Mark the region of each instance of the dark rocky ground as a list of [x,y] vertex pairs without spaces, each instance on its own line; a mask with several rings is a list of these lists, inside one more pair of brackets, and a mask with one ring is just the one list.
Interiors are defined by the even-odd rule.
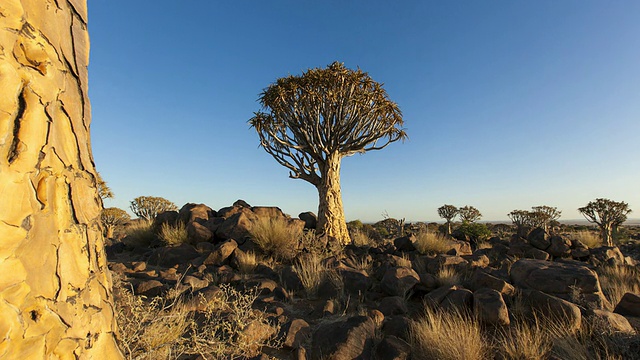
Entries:
[[[565,235],[571,228],[556,229],[558,236],[535,228],[523,237],[513,235],[507,225],[494,229],[491,239],[479,243],[463,236],[450,242],[450,248],[438,254],[422,254],[416,250],[417,237],[411,234],[430,227],[436,229],[435,224],[408,224],[401,228],[388,219],[367,229],[370,243],[329,249],[321,239],[293,245],[296,255],[289,259],[274,259],[253,242],[249,231],[252,223],[261,218],[286,218],[293,227],[310,226],[309,220],[290,219],[275,207],[251,207],[245,203],[237,203],[232,206],[215,211],[203,205],[186,204],[180,212],[160,215],[155,224],[185,222],[189,242],[174,246],[163,246],[154,238],[128,238],[110,242],[107,248],[110,269],[124,286],[147,299],[180,295],[188,312],[196,315],[205,312],[208,305],[231,287],[240,293],[256,291],[251,307],[261,314],[259,325],[236,329],[244,341],[255,344],[255,358],[300,359],[423,359],[413,349],[408,331],[411,322],[422,315],[425,305],[433,308],[471,313],[488,329],[508,328],[519,315],[534,314],[561,319],[568,328],[580,328],[582,323],[596,319],[613,333],[626,335],[628,348],[619,350],[620,358],[637,358],[640,351],[637,332],[640,327],[640,294],[626,294],[619,303],[611,304],[609,289],[604,287],[601,268],[625,268],[637,275],[640,248],[637,228],[627,229],[627,241],[618,247],[589,248]],[[314,255],[321,259],[323,274],[315,294],[304,287],[297,263],[309,263]],[[245,265],[247,252],[259,254],[257,264],[248,271]],[[181,358],[215,358],[187,352]],[[454,279],[446,278],[447,271],[456,275]]]

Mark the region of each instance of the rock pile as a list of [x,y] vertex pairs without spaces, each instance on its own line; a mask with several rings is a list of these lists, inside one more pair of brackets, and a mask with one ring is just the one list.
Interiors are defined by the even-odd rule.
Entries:
[[[411,236],[371,247],[346,246],[341,252],[325,258],[322,263],[329,276],[322,278],[315,297],[305,295],[303,275],[294,265],[262,262],[249,274],[241,272],[238,259],[246,251],[261,251],[251,243],[249,228],[257,217],[281,217],[303,228],[305,221],[289,218],[276,207],[252,207],[237,203],[232,206],[215,211],[204,205],[187,204],[178,212],[161,216],[157,222],[185,221],[190,229],[190,244],[153,249],[143,254],[124,251],[111,259],[111,270],[128,279],[137,294],[152,296],[176,289],[187,294],[197,294],[206,300],[215,297],[222,283],[243,289],[258,288],[259,296],[253,307],[270,317],[272,332],[281,338],[281,349],[262,349],[267,353],[278,358],[313,359],[410,359],[411,351],[408,329],[412,320],[421,313],[423,304],[446,311],[458,311],[473,314],[487,327],[509,327],[516,314],[551,318],[564,323],[567,329],[578,330],[585,318],[597,318],[614,330],[635,334],[640,323],[640,294],[626,294],[618,304],[608,304],[595,269],[599,266],[635,266],[634,261],[626,257],[616,248],[590,248],[560,236],[545,234],[543,229],[534,229],[526,238],[514,237],[508,241],[492,238],[491,247],[478,250],[429,255],[419,254],[411,244],[416,238]],[[460,276],[453,284],[442,278],[445,271],[452,271]],[[198,311],[199,305],[193,303],[193,310]],[[301,253],[300,259],[310,256]]]

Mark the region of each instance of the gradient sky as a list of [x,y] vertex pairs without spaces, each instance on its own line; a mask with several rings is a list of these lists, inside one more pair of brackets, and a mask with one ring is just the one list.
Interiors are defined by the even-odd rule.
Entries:
[[277,78],[341,60],[349,68],[359,67],[383,85],[403,113],[409,141],[394,143],[385,149],[343,159],[342,190],[347,220],[378,221],[383,213],[410,221],[439,221],[436,209],[444,204],[477,206],[485,220],[505,220],[510,211],[538,205],[555,206],[564,213],[561,219],[581,219],[577,208],[600,196],[628,203],[633,210],[632,217],[640,216],[640,1],[241,1],[89,0],[89,29],[91,40],[90,93],[93,109],[92,144],[97,167],[116,195],[104,205],[128,209],[129,201],[140,195],[163,196],[181,206],[188,202],[204,203],[216,210],[242,198],[252,205],[276,206],[294,216],[303,211],[317,211],[317,190],[305,181],[288,179],[288,172],[259,147],[258,135],[246,123],[259,108],[258,94]]

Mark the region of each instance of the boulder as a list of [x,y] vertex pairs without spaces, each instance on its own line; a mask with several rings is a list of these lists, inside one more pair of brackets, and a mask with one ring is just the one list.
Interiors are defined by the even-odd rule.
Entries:
[[337,270],[342,279],[344,286],[345,291],[350,294],[353,295],[361,296],[367,292],[371,287],[373,283],[372,281],[366,272],[361,270],[358,270],[346,267],[342,267]]
[[631,293],[625,293],[619,302],[616,306],[614,310],[615,313],[620,314],[626,316],[640,317],[640,295]]
[[342,321],[320,324],[312,336],[312,349],[311,353],[312,359],[330,359],[334,360],[371,359],[375,336],[376,327],[374,321],[370,318],[366,316],[355,316]]
[[394,245],[398,251],[408,252],[415,251],[416,249],[414,245],[416,239],[414,235],[409,235],[411,236],[405,236],[397,238],[394,241]]
[[580,309],[576,304],[565,300],[536,290],[526,291],[524,295],[526,302],[530,307],[533,314],[549,319],[554,323],[561,322],[563,323],[563,327],[572,332],[580,329],[582,321],[582,317]]
[[392,296],[405,296],[416,284],[420,282],[420,277],[413,269],[405,267],[390,267],[385,273],[381,281],[380,286],[381,290]]
[[228,217],[221,223],[217,226],[215,234],[219,238],[224,240],[233,239],[243,241],[246,237],[250,237],[250,232],[254,222],[258,219],[258,216],[253,213],[249,208],[237,208],[239,211]]
[[305,320],[301,319],[293,319],[282,326],[281,330],[282,346],[289,348],[298,348],[310,337],[311,333],[311,329],[309,325]]
[[209,228],[204,225],[197,222],[190,222],[186,227],[188,238],[190,243],[195,244],[202,242],[208,242],[213,238],[214,234]]
[[205,259],[203,263],[205,265],[211,265],[220,266],[224,264],[230,257],[238,246],[235,240],[231,239],[223,242],[218,245],[215,250],[210,253]]
[[316,229],[317,223],[317,216],[312,212],[303,212],[298,215],[299,219],[300,219],[305,222],[304,223],[304,228],[309,230]]
[[377,308],[382,314],[386,317],[394,315],[405,315],[408,311],[406,301],[404,297],[396,296],[390,296],[382,299],[379,304]]
[[165,224],[173,226],[176,224],[179,218],[179,215],[177,211],[164,211],[164,212],[157,214],[157,215],[154,220],[153,227],[155,229],[161,229],[162,225]]
[[410,324],[411,320],[405,316],[391,316],[393,317],[386,318],[383,324],[382,329],[382,333],[386,336],[392,336],[400,338],[406,341],[409,341],[409,334]]
[[596,323],[603,325],[608,329],[612,331],[617,332],[631,333],[636,334],[634,329],[626,318],[622,315],[604,310],[595,309],[591,316],[595,319]]
[[488,288],[496,290],[502,294],[509,296],[515,294],[515,287],[504,280],[489,274],[484,271],[478,268],[473,274],[470,283],[471,283],[470,287],[473,289]]
[[601,246],[603,247],[594,248],[590,250],[591,254],[590,262],[596,265],[601,265],[605,264],[610,265],[625,265],[625,260],[624,256],[621,252],[618,247],[613,247]]
[[375,360],[405,360],[410,359],[411,351],[411,346],[406,341],[394,336],[385,336],[376,347],[375,356]]
[[569,257],[571,254],[571,242],[569,239],[558,236],[552,236],[550,239],[551,244],[546,251],[550,254],[555,257]]
[[576,262],[556,262],[528,259],[522,259],[515,262],[512,266],[510,272],[510,276],[514,285],[521,288],[537,290],[570,301],[576,301],[576,296],[579,296],[586,306],[590,308],[603,308],[607,301],[602,292],[597,274],[591,269]]
[[189,224],[193,222],[203,223],[213,217],[216,217],[216,212],[205,204],[201,204],[187,203],[179,211],[179,221],[185,224]]
[[441,307],[446,310],[455,311],[462,313],[466,312],[472,309],[473,303],[473,294],[470,290],[461,288],[452,291],[446,296],[440,304]]
[[529,243],[534,247],[541,250],[545,250],[549,247],[551,243],[549,238],[547,234],[543,228],[538,227],[534,229],[528,234],[527,239]]
[[501,293],[493,289],[485,288],[476,290],[473,294],[473,305],[474,313],[481,322],[491,325],[500,325],[505,326],[510,324],[509,314],[507,306],[503,298]]
[[185,264],[201,255],[191,244],[182,244],[174,247],[165,247],[154,249],[151,254],[148,261],[149,265],[155,265],[167,268],[172,267],[176,265]]
[[549,253],[534,247],[532,245],[522,242],[515,241],[510,243],[509,249],[506,255],[514,256],[519,258],[523,258],[543,260],[548,260],[550,256]]

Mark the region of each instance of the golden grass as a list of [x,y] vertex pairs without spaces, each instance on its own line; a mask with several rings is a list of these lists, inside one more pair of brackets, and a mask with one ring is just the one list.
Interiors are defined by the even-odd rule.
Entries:
[[449,286],[458,285],[462,283],[462,276],[454,267],[448,266],[439,270],[436,274],[436,278],[438,286]]
[[545,358],[551,349],[551,344],[548,333],[540,324],[537,320],[531,324],[521,319],[513,322],[509,328],[499,333],[496,343],[496,346],[503,359],[516,360],[535,360]]
[[240,251],[235,251],[235,255],[237,262],[238,270],[243,274],[249,274],[253,272],[258,263],[257,257],[255,253],[251,251],[246,252]]
[[638,294],[640,294],[640,271],[635,267],[623,265],[619,266],[603,266],[598,268],[597,270],[602,290],[609,303],[608,310],[612,311],[627,291],[628,292]]
[[293,266],[294,270],[299,276],[308,298],[316,298],[318,294],[318,289],[326,277],[327,267],[322,263],[322,259],[317,253],[309,253],[297,258]]
[[185,307],[179,297],[158,297],[148,300],[141,296],[135,296],[124,284],[118,275],[114,274],[114,294],[116,314],[119,328],[118,342],[126,358],[146,360],[176,359],[184,355],[199,355],[204,359],[228,359],[249,358],[259,355],[263,346],[279,347],[279,341],[273,337],[278,331],[277,327],[269,325],[267,317],[263,312],[252,309],[252,305],[257,298],[257,290],[241,292],[228,285],[220,285],[220,296],[209,302],[198,320],[194,319],[194,314]]
[[368,234],[360,230],[355,230],[351,232],[350,236],[352,244],[359,247],[369,247],[374,245],[374,241],[368,236]]
[[125,228],[125,232],[126,236],[122,241],[127,245],[138,247],[148,247],[156,241],[157,241],[157,237],[153,231],[153,225],[152,221],[141,219],[138,221],[133,221]]
[[580,241],[583,244],[590,248],[594,248],[602,246],[602,237],[597,233],[587,230],[583,230],[581,231],[577,231],[570,234],[571,239]]
[[176,225],[171,225],[167,223],[163,223],[160,228],[159,237],[165,246],[173,246],[180,245],[184,243],[188,242],[188,236],[185,224],[179,221]]
[[474,319],[468,315],[456,312],[442,312],[433,310],[427,307],[425,314],[422,318],[412,322],[409,329],[412,348],[412,358],[416,360],[429,360],[433,359],[448,360],[455,360],[462,359],[471,360],[486,359],[489,353],[489,349],[483,337],[480,324]]
[[261,218],[253,224],[250,232],[255,243],[266,253],[280,260],[291,260],[297,253],[303,233],[301,228],[291,226],[286,218]]
[[444,253],[451,249],[451,243],[446,236],[439,233],[430,232],[426,231],[421,231],[415,235],[416,239],[414,245],[418,251],[422,254],[439,254]]

